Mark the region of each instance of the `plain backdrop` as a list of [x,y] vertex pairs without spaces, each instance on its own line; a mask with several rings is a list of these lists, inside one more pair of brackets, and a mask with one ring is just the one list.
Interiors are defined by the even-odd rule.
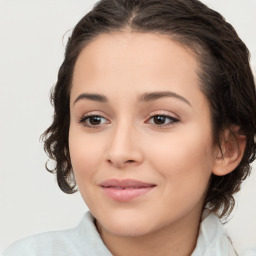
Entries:
[[[72,227],[78,223],[87,209],[79,194],[67,195],[60,191],[53,175],[47,172],[44,167],[47,158],[39,138],[43,131],[47,128],[51,121],[53,110],[49,102],[49,91],[56,81],[58,69],[63,59],[65,44],[72,29],[82,16],[90,10],[96,2],[92,0],[0,0],[0,251],[14,241],[22,237],[41,232]],[[245,182],[241,192],[237,196],[237,206],[232,215],[227,227],[232,238],[239,250],[256,244],[256,163],[250,178]],[[251,63],[255,73],[256,67],[256,34],[255,30],[256,18],[256,0],[204,0],[208,5],[221,13],[235,28],[250,50],[252,55]]]

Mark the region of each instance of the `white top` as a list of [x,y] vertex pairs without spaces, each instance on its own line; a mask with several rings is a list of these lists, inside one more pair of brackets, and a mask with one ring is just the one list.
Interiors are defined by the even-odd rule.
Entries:
[[[36,235],[17,241],[4,251],[3,256],[110,256],[112,255],[103,242],[94,224],[94,219],[90,212],[87,212],[77,227],[68,230],[48,232]],[[225,229],[216,215],[205,210],[203,214],[197,244],[195,249],[191,256],[237,256],[233,248],[230,240]],[[256,251],[251,251],[242,256],[256,256]]]

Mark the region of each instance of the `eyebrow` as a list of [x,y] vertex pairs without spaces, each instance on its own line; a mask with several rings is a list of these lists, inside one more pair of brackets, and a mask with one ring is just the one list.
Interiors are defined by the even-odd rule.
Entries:
[[146,102],[147,102],[167,97],[176,98],[186,103],[190,106],[191,106],[191,104],[187,99],[180,95],[173,92],[167,91],[158,91],[154,92],[151,92],[145,93],[140,96],[139,97],[139,101]]
[[79,95],[75,100],[73,104],[73,105],[78,101],[83,99],[87,99],[93,101],[102,102],[104,103],[108,101],[108,98],[107,100],[106,96],[98,94],[83,93]]
[[[154,92],[148,92],[143,94],[138,97],[138,101],[143,102],[148,102],[156,100],[162,98],[170,97],[172,98],[176,98],[186,103],[190,106],[191,106],[190,102],[187,99],[180,95],[173,92],[167,91],[158,91]],[[100,94],[92,93],[94,94],[88,93],[82,93],[76,98],[73,104],[73,105],[78,101],[83,99],[87,99],[93,101],[101,102],[104,103],[108,102],[108,100],[106,96]]]

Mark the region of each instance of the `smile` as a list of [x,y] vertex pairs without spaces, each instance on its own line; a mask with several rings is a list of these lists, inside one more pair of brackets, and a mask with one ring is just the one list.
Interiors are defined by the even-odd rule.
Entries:
[[107,196],[116,201],[123,202],[127,202],[132,200],[140,196],[144,195],[153,189],[156,185],[154,184],[145,183],[140,181],[130,179],[120,180],[114,179],[110,179],[112,180],[107,180],[100,184],[100,185]]

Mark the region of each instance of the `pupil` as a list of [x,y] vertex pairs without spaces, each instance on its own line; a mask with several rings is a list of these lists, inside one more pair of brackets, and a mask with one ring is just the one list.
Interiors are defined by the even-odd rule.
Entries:
[[94,117],[90,117],[90,122],[92,125],[96,125],[100,124],[101,118],[98,116],[92,116]]
[[165,121],[165,117],[161,116],[158,116],[154,117],[154,120],[155,124],[163,124]]

